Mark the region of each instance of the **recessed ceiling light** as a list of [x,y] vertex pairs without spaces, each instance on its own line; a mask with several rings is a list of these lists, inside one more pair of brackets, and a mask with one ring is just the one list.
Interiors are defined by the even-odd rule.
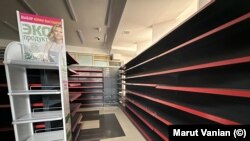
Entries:
[[94,38],[98,40],[98,41],[102,39],[100,37],[96,37]]
[[100,33],[102,29],[100,28],[102,27],[96,27],[95,30],[96,30]]
[[125,30],[124,29],[123,34],[130,34],[130,31],[129,30]]

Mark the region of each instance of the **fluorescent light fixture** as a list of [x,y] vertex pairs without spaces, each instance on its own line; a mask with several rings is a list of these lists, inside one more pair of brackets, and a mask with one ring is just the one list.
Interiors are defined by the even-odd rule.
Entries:
[[65,0],[70,14],[73,20],[76,21],[77,21],[77,19],[74,8],[73,9],[73,5],[71,1],[72,0]]
[[23,2],[29,9],[31,11],[35,14],[38,15],[37,11],[25,0],[22,0]]
[[105,44],[107,41],[107,34],[105,34],[104,39]]
[[15,26],[11,24],[7,21],[3,21],[2,19],[2,23],[3,23],[10,28],[17,32],[18,32],[18,28]]
[[77,30],[76,31],[78,36],[81,42],[82,45],[84,42],[83,34],[81,30],[79,29]]
[[111,1],[113,0],[108,0],[108,5],[106,14],[105,23],[105,24],[108,28],[110,25],[111,16],[112,8],[112,2]]
[[101,27],[98,27],[97,30],[100,34],[101,31]]

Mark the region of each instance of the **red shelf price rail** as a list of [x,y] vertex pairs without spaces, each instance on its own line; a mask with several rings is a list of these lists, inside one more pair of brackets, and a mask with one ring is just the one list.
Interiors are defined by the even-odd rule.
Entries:
[[162,71],[150,73],[128,77],[126,79],[138,78],[143,77],[154,76],[158,75],[174,73],[187,71],[203,69],[209,68],[218,67],[224,66],[237,64],[246,63],[250,62],[250,56],[245,56],[247,57],[243,57],[230,59],[218,61],[207,63],[201,64],[190,66],[184,67],[173,69]]
[[163,123],[167,125],[172,125],[172,123],[170,121],[166,120],[163,118],[159,116],[153,111],[152,111],[149,109],[148,109],[145,107],[134,101],[129,98],[126,98],[126,100],[127,100],[136,106],[144,111],[157,119]]
[[78,93],[79,94],[70,94],[69,97],[71,102],[75,100],[82,95]]
[[79,80],[69,80],[68,83],[104,83],[101,81],[94,81],[93,79],[93,81]]
[[212,88],[198,87],[194,87],[176,86],[166,85],[152,84],[134,83],[126,83],[126,85],[140,86],[144,86],[155,87],[157,89],[171,90],[178,91],[192,92],[199,93],[210,94],[217,95],[232,96],[237,97],[250,98],[250,91],[248,90],[235,89],[219,88]]
[[75,70],[68,68],[69,73],[73,75],[78,75],[80,74],[75,71]]
[[73,141],[77,141],[78,139],[79,134],[81,129],[81,124],[78,124],[74,132],[73,133]]
[[91,92],[85,91],[80,91],[78,92],[69,92],[69,94],[74,94],[72,95],[77,94],[81,94],[79,95],[84,94],[102,94],[104,92],[100,92],[90,91]]
[[4,128],[0,128],[0,132],[10,131],[14,131],[13,127],[8,127]]
[[73,71],[80,72],[91,72],[98,73],[102,73],[102,70],[88,70],[80,69],[76,69]]
[[156,87],[156,84],[150,84],[136,83],[123,83],[126,85],[140,86],[152,87]]
[[175,86],[158,85],[155,87],[158,89],[172,90],[181,91],[190,92],[203,93],[208,94],[219,95],[232,96],[237,97],[250,98],[250,91],[248,90],[229,89],[213,88],[209,88],[195,87],[191,87]]
[[151,139],[148,135],[140,126],[129,114],[125,111],[125,113],[127,116],[137,128],[138,130],[139,128],[139,130],[143,135],[146,139],[148,141],[153,141],[153,139]]
[[72,89],[76,88],[75,89],[85,88],[86,90],[86,88],[90,89],[103,88],[103,86],[71,86],[68,88]]
[[132,108],[128,105],[125,106],[134,114],[145,124],[158,135],[165,141],[168,141],[168,137],[167,137],[163,134],[157,129],[153,126],[146,120],[134,110],[132,109],[134,108]]
[[33,102],[32,107],[43,107],[45,105],[41,102],[39,103],[34,103]]
[[146,99],[156,102],[163,105],[177,109],[182,111],[185,112],[198,116],[202,118],[204,118],[218,123],[228,125],[240,125],[240,123],[223,118],[210,114],[199,111],[191,108],[176,104],[166,101],[155,98],[149,96],[143,95],[143,94],[128,90],[127,89],[127,93],[130,94],[138,96],[143,98]]
[[234,25],[250,18],[250,13],[246,13],[248,14],[245,14],[233,20],[226,23],[211,30],[196,37],[175,47],[160,54],[147,60],[140,63],[136,65],[125,70],[125,72],[133,69],[137,67],[147,63],[163,56],[177,50],[186,46],[190,44],[200,40],[204,38],[209,36],[218,32]]
[[70,77],[74,77],[85,78],[103,78],[103,76],[94,76],[80,75],[70,75]]
[[81,105],[81,103],[71,103],[70,106],[71,116],[74,116],[80,107]]
[[2,104],[1,103],[0,108],[10,108],[10,105],[8,104]]
[[78,124],[81,120],[83,117],[81,113],[77,113],[77,115],[76,113],[74,117],[72,117],[71,125],[72,127],[72,132],[74,132]]

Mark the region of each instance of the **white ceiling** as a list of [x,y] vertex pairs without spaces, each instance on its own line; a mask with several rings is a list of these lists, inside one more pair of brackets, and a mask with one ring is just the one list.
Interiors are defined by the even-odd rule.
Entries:
[[[129,46],[136,43],[141,42],[152,39],[152,26],[159,23],[172,20],[179,16],[191,3],[192,0],[127,0],[127,2],[120,22],[118,28],[113,45],[118,46]],[[127,34],[124,34],[124,31],[128,31],[131,33]]]
[[[64,19],[65,28],[66,44],[76,46],[99,48],[110,48],[112,44],[116,30],[119,23],[122,12],[125,5],[124,0],[4,0],[0,0],[0,39],[19,40],[18,33],[9,27],[5,25],[2,21],[6,21],[10,24],[17,28],[16,11],[17,10],[22,12],[33,13],[29,8],[23,1],[27,1],[28,4],[40,15],[60,18]],[[70,11],[67,4],[67,1],[71,2],[77,20],[75,21],[71,16]],[[81,42],[77,34],[76,30],[81,30],[83,34],[83,45]],[[108,8],[109,2],[112,7],[112,12],[110,15],[108,12]],[[106,19],[107,21],[108,15],[110,20],[112,20],[111,24],[107,24]],[[106,41],[104,39],[106,34],[108,34]]]
[[[123,49],[125,54],[129,54],[134,51],[135,45],[137,42],[141,42],[152,38],[152,25],[174,19],[180,15],[190,4],[191,0],[26,0],[36,12],[40,15],[62,18],[64,19],[65,27],[66,44],[69,45],[82,47],[101,48],[105,48],[109,51],[113,45],[114,50],[119,50],[119,48]],[[29,13],[32,11],[21,1],[25,0],[0,0],[0,35],[0,39],[17,40],[19,39],[18,32],[9,27],[3,23],[1,21],[6,21],[15,27],[17,27],[16,10]],[[77,18],[77,21],[73,20],[70,14],[67,1],[72,1],[73,9]],[[79,29],[83,31],[84,43],[82,44],[76,32]],[[124,31],[129,31],[129,34],[124,34]],[[131,49],[125,49],[123,48],[131,47]],[[101,38],[98,41],[97,37]],[[107,22],[108,18],[110,22]],[[97,30],[98,27],[101,30]],[[105,42],[105,36],[107,37]]]

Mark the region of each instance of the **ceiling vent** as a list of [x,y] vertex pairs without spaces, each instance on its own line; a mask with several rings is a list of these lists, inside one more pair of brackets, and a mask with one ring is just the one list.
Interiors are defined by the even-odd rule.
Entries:
[[79,29],[77,30],[76,31],[82,45],[84,42],[84,37],[82,32],[83,31]]

